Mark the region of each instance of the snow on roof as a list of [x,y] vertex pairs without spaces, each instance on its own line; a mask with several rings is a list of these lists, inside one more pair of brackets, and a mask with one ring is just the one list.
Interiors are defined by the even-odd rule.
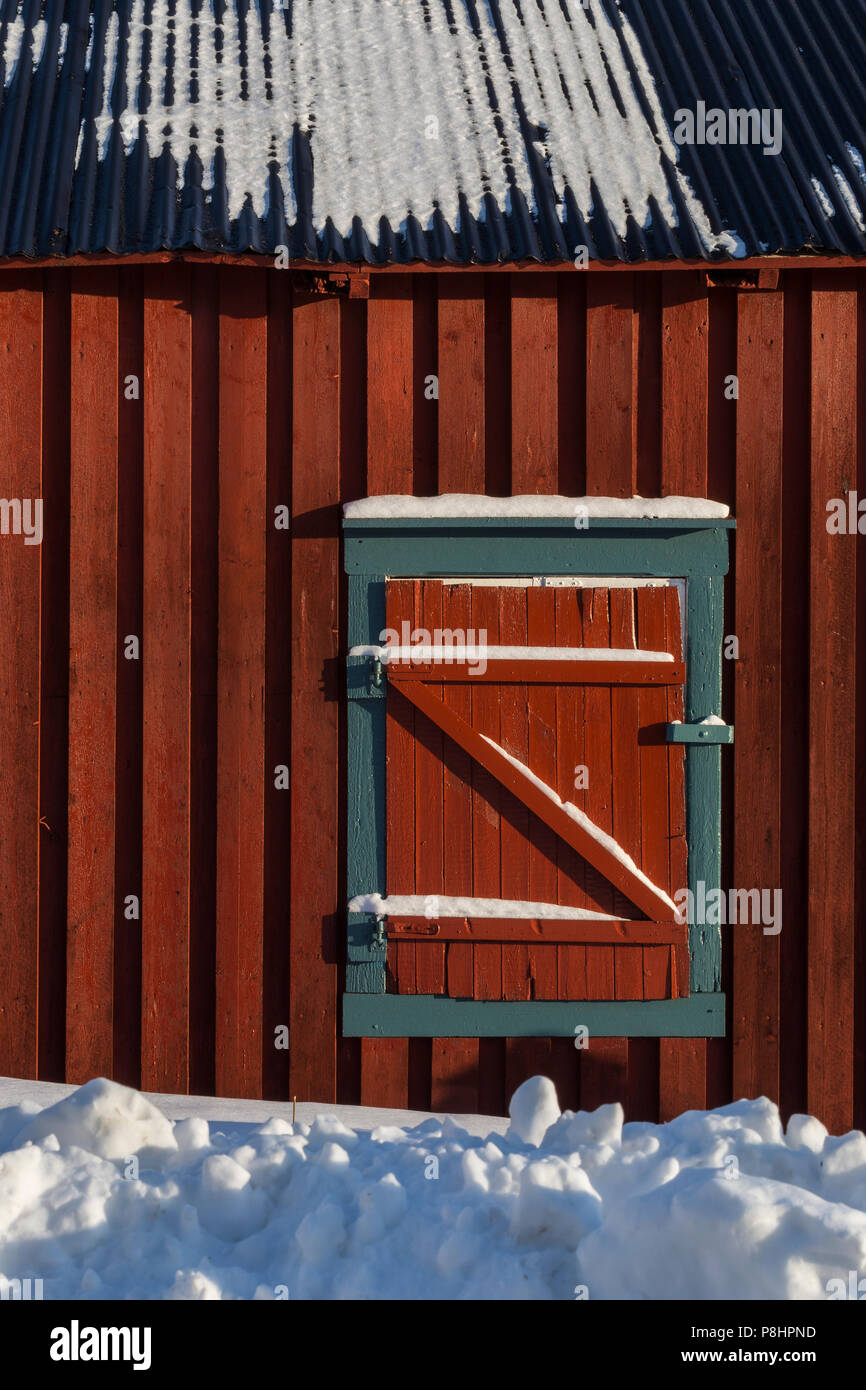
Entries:
[[[492,0],[480,5],[424,0],[100,0],[69,7],[64,0],[0,0],[0,255],[172,249],[271,251],[284,244],[295,257],[326,260],[492,262],[525,259],[572,261],[579,246],[593,259],[721,258],[804,249],[861,253],[864,249],[864,67],[853,59],[866,23],[866,0],[803,0],[795,7],[763,6],[760,20],[738,0],[671,9],[667,0]],[[781,152],[767,157],[761,144],[679,143],[680,112],[701,106],[725,112],[746,106],[784,113]]]
[[534,518],[717,519],[729,517],[729,509],[726,505],[700,498],[673,496],[658,498],[618,498],[595,496],[576,497],[529,495],[509,497],[493,497],[471,494],[443,494],[435,497],[420,497],[408,495],[386,495],[364,498],[344,504],[343,513],[346,520],[381,519],[481,518]]

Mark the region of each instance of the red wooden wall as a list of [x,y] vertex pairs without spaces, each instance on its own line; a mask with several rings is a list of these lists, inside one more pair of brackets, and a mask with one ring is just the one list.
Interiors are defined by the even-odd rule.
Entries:
[[[179,265],[0,271],[0,496],[45,498],[43,546],[0,535],[0,1073],[77,1081],[99,1072],[144,1088],[503,1113],[512,1088],[533,1071],[552,1074],[568,1107],[623,1098],[631,1118],[653,1118],[763,1092],[790,1111],[814,1110],[836,1131],[865,1122],[866,941],[863,828],[866,721],[855,716],[866,651],[866,562],[855,538],[826,534],[825,501],[866,485],[866,270],[783,270],[777,292],[708,288],[697,271],[374,274],[370,300],[303,297],[287,271]],[[343,863],[345,591],[339,561],[339,503],[366,493],[447,491],[691,494],[729,502],[739,521],[725,630],[739,635],[739,660],[725,662],[725,715],[737,723],[736,748],[725,756],[725,873],[729,884],[784,888],[784,931],[776,938],[746,926],[725,931],[725,985],[731,1001],[728,1038],[709,1041],[601,1040],[579,1054],[567,1040],[353,1040],[339,1037],[344,899]],[[273,527],[274,508],[291,507],[291,532]],[[272,1045],[278,1025],[290,1025],[290,1053]],[[291,789],[276,789],[274,767],[291,766]],[[739,401],[725,399],[725,377],[738,373]],[[126,659],[126,636],[140,638],[140,659]],[[123,903],[135,894],[141,920],[126,918]],[[438,375],[438,403],[424,392]]]

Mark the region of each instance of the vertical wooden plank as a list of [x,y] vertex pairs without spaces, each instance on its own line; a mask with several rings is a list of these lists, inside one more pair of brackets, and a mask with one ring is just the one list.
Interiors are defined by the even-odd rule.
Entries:
[[750,296],[724,291],[708,295],[708,337],[707,356],[708,374],[707,393],[708,447],[707,470],[707,496],[735,508],[738,403],[730,388],[730,377],[737,374],[738,340],[738,304]]
[[707,1101],[706,1086],[706,1039],[661,1038],[659,1045],[659,1121],[665,1123],[687,1110],[706,1108]]
[[522,277],[519,273],[511,276],[511,490],[514,495],[556,492],[557,478],[558,372],[557,352],[558,340],[556,277],[549,273]]
[[[736,611],[740,646],[735,671],[737,735],[734,751],[737,815],[734,857],[734,886],[740,889],[767,889],[771,895],[780,887],[781,767],[781,606],[783,335],[783,296],[779,293],[741,294],[738,326],[737,489],[736,502],[737,532]],[[734,1093],[738,1096],[766,1096],[778,1102],[780,1078],[780,939],[764,934],[762,924],[739,923],[725,932],[733,957],[732,1051]]]
[[412,384],[413,362],[413,317],[412,278],[406,274],[373,278],[367,310],[367,494],[374,495],[384,493],[411,493],[413,489],[413,411]]
[[[669,808],[669,870],[666,888],[673,899],[679,890],[688,887],[688,857],[685,794],[685,754],[682,746],[670,745],[667,749],[668,794]],[[683,656],[681,605],[680,590],[671,584],[664,591],[664,648],[679,661]],[[676,966],[676,986],[679,996],[690,993],[690,965],[688,945],[671,946],[667,953],[668,961]],[[666,693],[666,713],[668,722],[681,721],[684,717],[684,693],[682,687],[668,687]],[[646,965],[647,950],[652,948],[645,948],[644,955]]]
[[[526,687],[528,752],[527,764],[549,787],[556,787],[560,778],[557,760],[557,687],[538,684]],[[532,901],[557,902],[557,836],[547,827],[537,821],[533,828],[532,851],[529,858],[528,898]],[[556,588],[531,587],[526,590],[526,639],[528,646],[556,646]],[[557,996],[557,946],[530,944],[527,949],[531,998],[554,1000]]]
[[636,368],[637,373],[636,392],[637,421],[636,426],[636,489],[639,495],[650,497],[659,495],[661,475],[661,275],[657,272],[644,272],[634,276],[635,331],[637,337]]
[[[586,811],[586,793],[577,769],[585,765],[585,687],[559,687],[556,692],[556,742],[558,777],[557,790],[563,801],[571,801],[579,810]],[[585,878],[586,862],[557,839],[557,902],[570,907],[586,907]],[[557,997],[561,999],[586,999],[586,947],[582,945],[557,946]],[[569,587],[555,589],[556,645],[578,647],[584,644],[579,590]]]
[[[263,1046],[274,1046],[262,1033],[264,838],[264,779],[274,780],[275,768],[265,766],[265,630],[267,503],[267,297],[265,279],[220,268],[220,357],[218,726],[216,1087],[218,1093],[253,1097],[261,1094]],[[292,788],[309,781],[306,760],[292,758]],[[304,937],[304,925],[295,911],[291,928]],[[297,821],[293,822],[293,843],[304,837]],[[304,1041],[290,1028],[290,1047]],[[336,824],[336,806],[330,806],[330,825]],[[306,472],[302,453],[295,475]],[[332,599],[337,575],[329,579]],[[321,645],[316,645],[316,660],[322,661]],[[317,827],[323,838],[326,821]],[[335,1027],[329,1043],[335,1048]]]
[[[116,826],[115,860],[116,922],[114,961],[114,1080],[135,1087],[141,1086],[142,984],[142,917],[128,918],[123,906],[132,894],[142,903],[143,730],[143,659],[118,661],[115,775],[117,805],[123,809]],[[118,330],[119,357],[117,378],[118,418],[117,624],[120,641],[128,634],[143,635],[143,511],[144,428],[143,281],[141,269],[130,267],[119,275]],[[131,390],[130,376],[138,380],[138,394]],[[212,987],[212,977],[203,983]]]
[[816,272],[812,281],[812,421],[809,652],[811,679],[809,711],[809,843],[808,1106],[835,1133],[845,1132],[853,1122],[854,931],[855,703],[855,651],[848,614],[856,588],[856,535],[828,533],[827,501],[846,498],[856,483],[857,297],[851,281]]
[[478,273],[439,276],[438,321],[439,435],[438,446],[438,488],[440,492],[462,491],[483,493],[485,480],[484,347],[484,289],[482,277]]
[[[855,975],[853,1046],[854,1076],[854,1127],[866,1130],[866,778],[856,778],[855,841],[855,876],[854,893],[856,906],[854,971]],[[857,474],[858,498],[866,497],[866,391],[863,368],[866,357],[866,278],[861,272],[856,275],[858,317]],[[861,693],[866,687],[866,565],[859,563],[856,576],[856,690]],[[866,767],[866,730],[861,719],[857,722],[855,755],[857,768]]]
[[562,495],[581,496],[586,494],[586,447],[587,439],[586,416],[586,355],[587,343],[586,320],[586,276],[567,273],[557,275],[558,289],[557,335],[558,387],[557,491]]
[[625,1106],[628,1094],[628,1064],[629,1044],[626,1038],[600,1038],[590,1037],[587,1049],[580,1052],[580,1104],[582,1110],[592,1111],[601,1105],[619,1101]]
[[[0,1011],[0,1073],[30,1078],[37,1076],[39,799],[39,725],[40,547],[11,532],[0,536],[0,744],[4,751],[4,787],[0,802],[0,950],[4,980],[4,1006]],[[7,502],[29,502],[31,523],[36,519],[34,503],[43,496],[40,464],[43,372],[43,311],[41,283],[16,276],[4,278],[0,290],[0,431],[3,442],[0,494]],[[86,896],[82,891],[78,856],[77,900],[86,911]],[[110,430],[111,408],[103,427]],[[113,659],[113,634],[107,654]],[[89,468],[98,470],[95,458]]]
[[[68,785],[69,595],[70,302],[68,273],[56,271],[43,279],[42,456],[43,539],[40,550],[41,570],[39,742],[39,772],[38,1075],[41,1080],[61,1081],[65,1079],[66,940]],[[1,613],[27,611],[26,602],[3,603]],[[7,496],[15,490],[4,470],[0,492]],[[0,634],[0,650],[10,651],[6,632]],[[5,960],[12,958],[7,944],[0,946]],[[136,1021],[140,1008],[138,994],[134,1001]],[[0,324],[5,324],[6,310],[0,307]],[[29,364],[20,381],[28,384]],[[5,830],[0,830],[1,843],[8,844]],[[17,796],[11,798],[12,805],[20,813]],[[5,558],[16,560],[15,550]],[[3,438],[9,437],[4,421]]]
[[[442,894],[444,888],[443,870],[445,854],[444,827],[444,798],[443,733],[433,722],[416,710],[415,715],[415,817],[416,891],[423,896]],[[415,948],[417,993],[439,995],[445,993],[445,944],[437,942],[417,942]],[[442,586],[437,580],[424,580],[415,584],[415,626],[433,634],[442,627]]]
[[411,491],[418,495],[434,495],[437,490],[438,423],[438,399],[428,390],[431,377],[435,379],[438,371],[438,277],[433,274],[413,276],[412,392],[413,396],[413,474]]
[[361,1049],[360,1070],[360,1105],[400,1109],[408,1108],[408,1040],[397,1038],[365,1038]]
[[477,1113],[479,1106],[479,1065],[478,1061],[479,1039],[433,1038],[431,1052],[431,1086],[430,1109],[455,1113]]
[[[675,275],[667,272],[662,275],[662,377],[661,490],[663,495],[706,495],[707,478],[708,436],[708,364],[709,344],[707,292],[700,280],[700,272],[685,272]],[[659,1105],[664,1118],[706,1102],[706,1040],[662,1039],[659,1051]]]
[[[500,820],[501,794],[499,785],[480,765],[472,763],[472,829],[473,897],[499,897],[501,893],[500,858]],[[502,947],[495,943],[474,946],[474,975],[475,997],[481,999],[502,999]],[[475,586],[472,591],[472,625],[480,644],[497,645],[499,637],[499,591],[493,587]],[[501,741],[499,694],[498,687],[491,683],[479,683],[471,688],[472,726],[496,742]]]
[[485,471],[485,491],[491,496],[508,496],[511,489],[511,382],[510,348],[511,308],[511,275],[484,275],[484,427],[486,460]]
[[[286,639],[286,618],[291,609],[292,575],[292,531],[275,525],[277,507],[291,507],[291,405],[292,349],[291,278],[279,271],[268,276],[267,337],[267,451],[266,562],[267,568],[265,658],[265,769],[291,763],[291,645]],[[265,776],[264,878],[263,899],[263,1095],[270,1099],[290,1096],[290,1051],[274,1047],[275,1028],[289,1024],[291,922],[288,905],[287,846],[291,839],[291,791],[276,788],[273,776]],[[363,476],[354,479],[353,496],[363,490]],[[363,373],[364,361],[362,354],[357,363],[358,374]],[[357,438],[358,455],[363,454],[363,439]],[[352,401],[353,418],[357,417],[357,399]],[[355,301],[352,306],[363,310],[363,301]],[[357,1083],[350,1099],[357,1098]]]
[[[472,760],[449,739],[443,741],[444,771],[444,892],[450,896],[464,896],[472,891]],[[478,1108],[479,1041],[473,1038],[433,1040],[431,1054],[431,1108],[466,1111]],[[446,991],[450,997],[472,998],[474,987],[474,956],[472,944],[453,942],[446,947]],[[444,628],[469,634],[472,624],[472,588],[467,584],[443,585],[442,615]],[[444,686],[443,701],[464,719],[471,722],[471,690],[467,684],[450,683]]]
[[[367,495],[367,457],[368,301],[362,299],[346,300],[341,311],[340,492],[344,503]],[[342,1103],[360,1103],[362,1084],[362,1055],[365,1039],[342,1036],[338,1027],[337,1048],[337,1099]],[[349,615],[350,580],[344,572],[339,575],[339,620],[344,650],[354,644]],[[356,719],[341,691],[338,707],[338,747],[348,751],[350,741],[358,748],[357,727],[349,738],[349,723]],[[367,720],[367,735],[372,737],[374,757],[381,757],[386,740],[386,716],[375,714]],[[350,818],[340,812],[339,820],[338,862],[341,874],[347,862]],[[338,806],[348,806],[349,782],[349,757],[344,755],[338,763]],[[338,998],[347,990],[349,971],[348,953],[341,948],[337,952],[337,978]],[[289,812],[287,829],[275,839],[280,863],[284,862],[284,847],[291,833],[290,805],[282,807]],[[288,364],[282,375],[284,380],[291,380],[291,311],[286,318]],[[366,815],[378,834],[377,818],[381,815],[384,826],[384,787],[380,789],[381,806]],[[291,685],[289,680],[285,707],[286,742],[290,744]],[[286,492],[290,496],[291,418],[287,422],[288,443],[284,456],[289,477]],[[282,890],[285,902],[285,882],[275,862],[274,887]],[[286,953],[286,971],[289,975],[289,933],[283,930],[281,937]],[[266,907],[270,883],[268,850],[266,840]],[[283,1008],[287,1010],[291,985],[283,991]],[[289,539],[289,582],[283,590],[288,595],[291,571],[291,543]],[[286,663],[290,666],[290,647],[283,643]],[[266,642],[269,652],[274,646],[270,634]],[[348,890],[348,878],[343,878],[343,891]],[[272,354],[269,334],[269,375]],[[291,302],[290,279],[286,298]],[[379,597],[379,612],[386,607]],[[268,613],[274,611],[269,596]],[[269,735],[273,726],[269,717]]]
[[807,1111],[808,1020],[807,1016],[808,910],[809,746],[805,735],[809,719],[810,665],[804,658],[804,626],[809,607],[809,566],[804,562],[809,550],[810,517],[811,381],[811,273],[806,270],[785,275],[783,449],[782,625],[782,685],[786,696],[782,730],[782,773],[784,789],[781,810],[781,862],[784,920],[781,936],[781,1026],[784,1043],[780,1050],[781,1098],[784,1115]]
[[701,284],[701,272],[664,272],[662,279],[662,400],[663,422],[662,450],[663,464],[662,489],[666,495],[705,495],[707,479],[707,419],[708,315],[706,286]]
[[67,1081],[82,1082],[94,1075],[110,1075],[113,1067],[115,892],[115,737],[118,646],[116,561],[118,469],[117,373],[118,343],[116,277],[97,271],[76,271],[72,278],[71,313],[70,574],[69,810],[67,973]]
[[[386,798],[386,891],[396,895],[415,894],[415,761],[414,708],[396,691],[389,689],[387,699],[386,744],[387,787]],[[361,1104],[405,1107],[408,1103],[409,1073],[409,1043],[407,1039],[392,1038],[382,1039],[363,1038],[361,1042],[360,1082]],[[416,993],[415,944],[391,942],[388,947],[389,991],[395,983],[399,993]],[[393,580],[386,585],[386,626],[400,631],[403,620],[413,623],[415,582],[411,580]]]
[[340,306],[338,300],[296,298],[293,314],[293,470],[292,497],[294,549],[292,586],[292,768],[291,920],[292,924],[291,1077],[293,1092],[303,1099],[334,1100],[336,1087],[337,979],[337,921],[343,922],[345,909],[340,897],[337,856],[338,828],[337,781],[338,740],[337,703],[341,677],[337,612],[339,554]]
[[143,665],[142,1022],[142,1085],[149,1090],[185,1093],[189,1088],[189,993],[190,791],[188,778],[191,743],[190,694],[191,327],[188,269],[180,265],[150,270],[145,281],[144,320],[144,469],[143,554],[144,600],[141,644]]
[[[415,708],[397,691],[389,687],[387,698],[387,728],[386,733],[387,791],[386,856],[388,893],[403,896],[416,894],[415,760]],[[414,598],[416,582],[411,580],[389,580],[386,587],[386,626],[399,632],[404,621],[414,624]],[[388,959],[400,993],[416,993],[416,948],[413,942],[393,943],[388,946]]]
[[[634,686],[612,687],[610,691],[611,730],[612,833],[618,844],[636,860],[641,842],[641,805],[640,754],[638,740],[640,691]],[[614,647],[635,649],[636,645],[635,612],[635,590],[615,587],[610,590],[610,645]],[[615,994],[616,999],[640,999],[644,997],[643,952],[641,947],[617,947],[614,954]]]
[[[612,834],[612,743],[610,689],[602,686],[587,686],[584,695],[586,746],[584,761],[588,771],[585,806],[586,814],[605,833]],[[584,644],[591,647],[606,647],[610,645],[609,590],[600,588],[589,588],[581,591]],[[614,950],[612,946],[593,945],[586,948],[587,994],[588,999],[614,999]],[[586,864],[585,881],[588,899],[601,913],[610,914],[615,910],[614,891],[609,882],[593,866]]]
[[[191,480],[190,555],[191,590],[190,631],[190,708],[191,730],[190,782],[190,1088],[193,1093],[210,1094],[215,1090],[216,1012],[216,831],[218,792],[218,750],[217,705],[218,697],[219,471],[219,267],[200,265],[191,270]],[[281,382],[281,399],[285,399],[285,387]]]
[[590,273],[587,282],[586,421],[586,494],[630,497],[635,493],[636,417],[634,406],[634,323],[633,274],[625,273],[608,276]]
[[[503,813],[500,820],[500,872],[501,894],[502,898],[523,901],[529,900],[530,812],[515,798],[506,794],[501,803]],[[498,689],[500,705],[500,740],[502,749],[528,764],[527,686],[513,683],[503,683]],[[515,586],[505,586],[497,590],[500,604],[499,639],[503,646],[524,646],[527,640],[527,589]],[[502,999],[527,1000],[531,997],[528,944],[514,942],[502,945]],[[521,1039],[507,1041],[506,1055],[515,1048],[520,1051]]]

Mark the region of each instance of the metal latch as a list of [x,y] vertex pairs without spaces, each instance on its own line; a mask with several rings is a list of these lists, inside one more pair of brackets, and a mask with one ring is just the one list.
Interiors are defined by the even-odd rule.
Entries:
[[669,744],[687,744],[730,745],[734,743],[734,726],[728,724],[698,722],[694,723],[668,723],[664,725],[665,742]]

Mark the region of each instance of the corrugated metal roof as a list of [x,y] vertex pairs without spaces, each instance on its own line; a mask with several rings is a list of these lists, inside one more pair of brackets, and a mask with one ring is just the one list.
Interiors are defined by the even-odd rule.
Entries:
[[[584,245],[593,259],[717,258],[785,252],[866,254],[866,0],[281,0],[0,0],[0,256],[149,251],[164,249],[270,252],[284,244],[296,258],[368,262],[564,260]],[[781,111],[782,153],[766,154],[762,144],[679,143],[684,110],[694,113],[697,134],[720,135],[712,109]],[[771,144],[772,116],[760,139]]]

